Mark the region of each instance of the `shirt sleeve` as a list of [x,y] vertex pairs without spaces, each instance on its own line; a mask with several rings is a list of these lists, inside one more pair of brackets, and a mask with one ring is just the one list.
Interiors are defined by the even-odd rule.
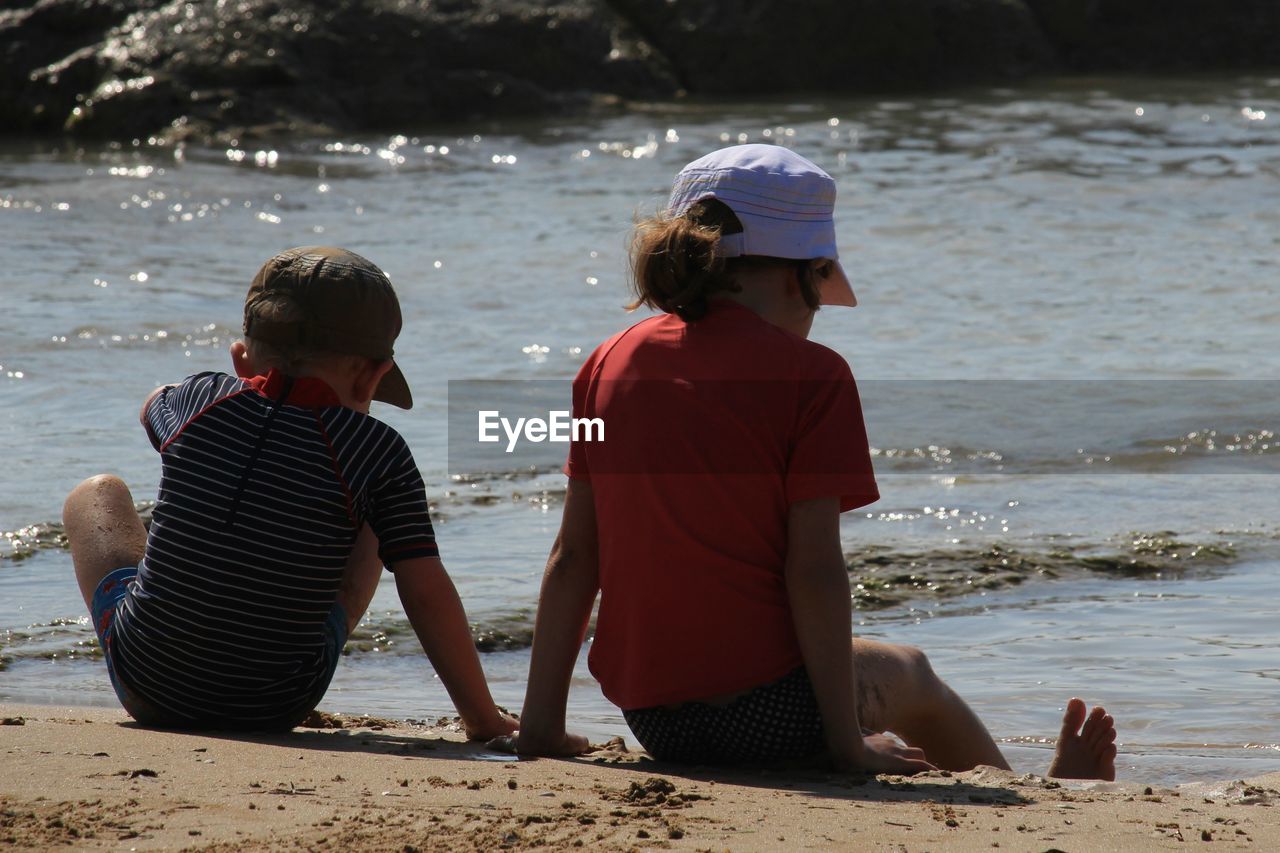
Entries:
[[841,513],[871,503],[879,499],[859,396],[853,376],[844,360],[834,353],[830,353],[830,363],[824,370],[828,378],[802,380],[797,422],[788,462],[785,487],[787,499],[790,503],[822,497],[839,497]]
[[379,556],[385,566],[392,571],[396,562],[419,557],[438,557],[439,552],[429,510],[424,482],[408,447],[401,436],[393,433],[392,438],[395,444],[389,463],[369,493],[370,506],[369,522],[379,541]]
[[[572,384],[572,417],[577,418],[594,418],[594,381],[598,350],[587,359],[580,369]],[[568,457],[562,471],[570,478],[585,481],[591,480],[587,457],[588,441],[571,440]]]
[[238,378],[218,373],[201,373],[189,377],[176,385],[166,386],[153,396],[147,405],[144,415],[144,424],[154,445],[162,450],[178,436],[190,421],[212,404],[226,396],[243,389],[245,383]]

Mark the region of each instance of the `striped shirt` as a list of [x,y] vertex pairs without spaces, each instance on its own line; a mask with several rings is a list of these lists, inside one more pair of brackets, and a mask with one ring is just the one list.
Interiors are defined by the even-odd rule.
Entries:
[[290,379],[275,371],[248,381],[216,372],[195,375],[158,393],[144,412],[146,426],[162,457],[162,476],[144,558],[134,584],[117,609],[112,648],[117,675],[146,700],[179,719],[249,723],[273,718],[314,691],[323,673],[324,624],[336,600],[343,571],[361,527],[368,522],[379,541],[379,556],[390,570],[400,560],[438,555],[422,478],[404,440],[394,429],[368,415],[343,407],[328,384],[313,378]]

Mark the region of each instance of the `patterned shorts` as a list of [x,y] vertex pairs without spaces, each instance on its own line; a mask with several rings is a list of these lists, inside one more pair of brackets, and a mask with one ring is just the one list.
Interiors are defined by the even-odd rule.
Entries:
[[713,705],[702,702],[688,702],[674,708],[656,707],[623,711],[627,724],[646,751],[658,760],[689,764],[729,764],[775,762],[810,758],[822,752],[826,746],[820,711],[806,671],[802,666],[778,681],[756,688],[724,705]]
[[159,725],[165,720],[165,714],[131,689],[117,675],[112,645],[112,638],[117,606],[126,595],[137,576],[137,567],[124,567],[111,572],[102,579],[95,590],[91,604],[91,618],[103,652],[110,682],[125,710],[136,720],[145,725]]

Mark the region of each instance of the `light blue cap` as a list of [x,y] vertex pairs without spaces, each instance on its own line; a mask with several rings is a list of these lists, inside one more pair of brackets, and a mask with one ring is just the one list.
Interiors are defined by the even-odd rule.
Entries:
[[668,207],[671,216],[681,216],[696,203],[712,197],[730,207],[743,226],[742,233],[722,235],[716,253],[724,258],[749,255],[796,259],[829,259],[835,262],[833,272],[819,283],[822,304],[856,306],[856,298],[838,259],[833,214],[836,192],[835,179],[814,163],[785,147],[765,144],[748,144],[719,149],[686,165],[675,180]]

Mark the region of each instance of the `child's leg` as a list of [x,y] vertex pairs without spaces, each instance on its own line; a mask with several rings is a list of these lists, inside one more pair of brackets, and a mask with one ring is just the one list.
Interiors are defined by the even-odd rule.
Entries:
[[[1008,769],[1008,765],[980,719],[966,703],[934,673],[924,653],[913,647],[855,639],[853,645],[859,695],[858,700],[860,721],[865,728],[891,731],[910,745],[922,749],[930,762],[943,769],[964,770],[983,764]],[[1048,775],[1063,778],[1115,779],[1115,731],[1113,719],[1100,706],[1087,713],[1085,703],[1075,698],[1069,700]]]
[[81,594],[87,606],[91,606],[94,593],[102,579],[114,570],[137,565],[144,555],[147,535],[145,528],[135,509],[131,494],[122,480],[112,475],[98,475],[85,480],[72,491],[64,504],[63,521]]
[[966,770],[981,764],[1008,769],[1008,765],[982,722],[967,704],[934,673],[925,654],[913,647],[854,638],[853,649],[858,690],[859,719],[863,727],[878,731],[890,731],[902,738],[908,745],[922,749],[930,762],[943,769]]
[[378,539],[367,523],[359,533],[354,547],[347,561],[337,599],[346,613],[348,635],[362,618],[375,592],[383,570],[383,565],[378,555]]

